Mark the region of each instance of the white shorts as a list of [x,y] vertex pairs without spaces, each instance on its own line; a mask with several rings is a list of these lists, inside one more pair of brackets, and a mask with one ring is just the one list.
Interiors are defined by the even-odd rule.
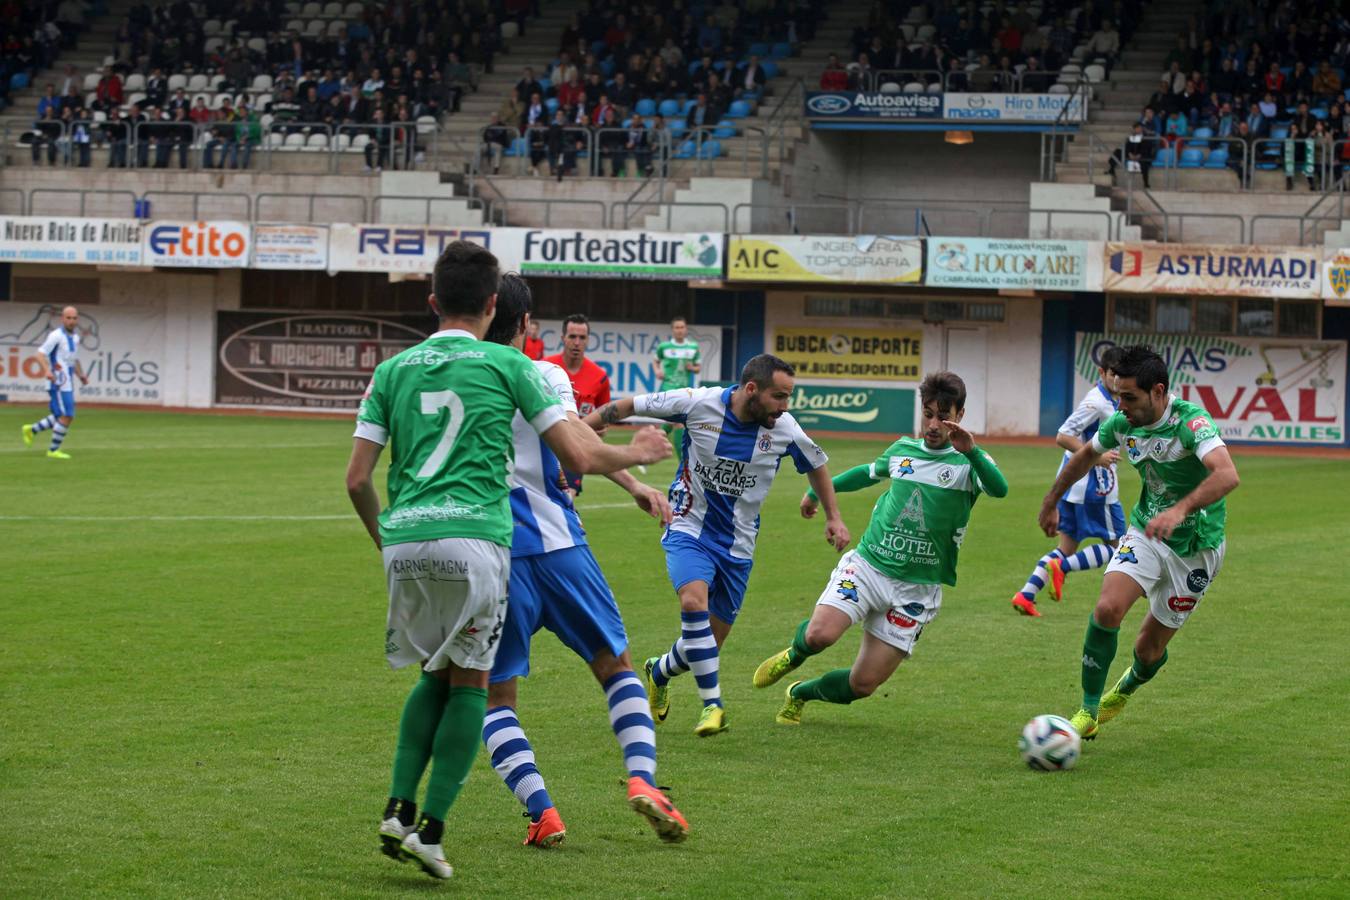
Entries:
[[925,625],[935,618],[941,606],[941,585],[911,583],[893,578],[879,571],[851,549],[839,561],[817,603],[840,610],[848,614],[854,624],[865,622],[865,630],[882,641],[909,655]]
[[449,538],[430,541],[400,543],[382,548],[389,593],[385,653],[391,667],[397,669],[423,660],[427,672],[445,668],[451,662],[462,668],[487,671],[492,668],[507,608],[510,553],[506,547],[479,539]]
[[1221,568],[1225,553],[1226,542],[1188,557],[1180,557],[1163,541],[1148,538],[1137,527],[1131,526],[1123,537],[1106,569],[1106,573],[1120,572],[1129,576],[1139,584],[1148,600],[1151,615],[1160,623],[1168,628],[1179,629],[1199,603]]

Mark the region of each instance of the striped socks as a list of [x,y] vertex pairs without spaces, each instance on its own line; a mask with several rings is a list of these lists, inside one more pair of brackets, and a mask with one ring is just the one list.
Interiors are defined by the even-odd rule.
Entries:
[[553,805],[542,777],[535,765],[535,756],[513,709],[508,706],[499,706],[488,711],[484,720],[482,736],[495,770],[529,813],[532,820],[537,822],[545,811]]
[[719,653],[711,628],[709,611],[704,610],[695,612],[681,612],[682,633],[669,652],[661,658],[653,669],[653,681],[659,686],[664,686],[673,677],[686,671],[693,671],[703,705],[722,706],[718,673]]
[[1057,558],[1063,558],[1063,555],[1057,548],[1040,558],[1024,586],[1018,593],[1024,598],[1034,601],[1035,597],[1044,587],[1049,576],[1048,571],[1048,566],[1051,560]]
[[1082,550],[1065,558],[1063,564],[1064,571],[1081,571],[1101,567],[1109,563],[1113,550],[1105,544],[1093,544]]
[[48,451],[55,451],[59,449],[68,431],[68,426],[57,421],[52,429],[53,434],[50,446]]
[[57,423],[57,418],[53,415],[48,415],[47,417],[33,424],[31,427],[32,432],[36,434],[54,427]]
[[639,777],[655,788],[656,751],[654,722],[651,717],[647,695],[638,676],[630,670],[615,675],[603,685],[609,708],[610,723],[623,754],[625,767],[631,777]]
[[[482,739],[490,755],[494,769],[528,812],[532,820],[537,822],[546,810],[554,806],[543,779],[537,768],[535,755],[521,727],[514,708],[500,705],[488,711],[484,720]],[[654,723],[650,715],[647,695],[637,675],[630,670],[613,676],[603,686],[608,704],[610,724],[618,742],[630,777],[639,777],[655,788],[656,755]]]

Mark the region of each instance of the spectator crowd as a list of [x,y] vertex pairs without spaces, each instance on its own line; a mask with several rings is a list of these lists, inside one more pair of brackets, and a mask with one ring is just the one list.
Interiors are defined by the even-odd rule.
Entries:
[[1323,174],[1329,172],[1334,185],[1350,158],[1350,106],[1347,102],[1345,70],[1350,61],[1350,18],[1344,5],[1318,0],[1284,0],[1273,4],[1214,3],[1205,17],[1191,16],[1166,57],[1157,88],[1149,97],[1123,148],[1114,153],[1110,166],[1113,175],[1119,167],[1140,172],[1147,186],[1149,168],[1158,164],[1213,168],[1284,170],[1286,190],[1304,179],[1311,190],[1324,189]]

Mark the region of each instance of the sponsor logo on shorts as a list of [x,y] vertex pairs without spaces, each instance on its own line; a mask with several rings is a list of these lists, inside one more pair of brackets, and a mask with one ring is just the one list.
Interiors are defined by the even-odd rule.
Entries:
[[896,627],[902,629],[909,629],[914,628],[917,624],[916,620],[905,615],[898,610],[891,609],[886,612],[887,621]]
[[1209,583],[1210,578],[1207,572],[1202,568],[1197,568],[1188,573],[1186,581],[1187,588],[1195,592],[1203,592]]
[[844,579],[838,583],[838,593],[845,598],[855,603],[860,603],[855,581]]
[[395,629],[387,629],[386,633],[385,654],[394,654],[399,653],[401,649],[398,643],[392,639],[395,633]]
[[1138,560],[1132,546],[1122,543],[1116,555],[1116,560],[1119,561],[1137,564]]
[[915,601],[905,604],[902,608],[904,612],[911,616],[916,617],[920,616],[924,612],[925,606],[920,602]]
[[1168,607],[1173,611],[1179,613],[1183,613],[1191,611],[1198,602],[1195,598],[1174,596],[1169,598],[1167,602]]
[[767,452],[771,450],[772,446],[772,436],[765,434],[758,439],[757,445],[759,450],[763,452]]

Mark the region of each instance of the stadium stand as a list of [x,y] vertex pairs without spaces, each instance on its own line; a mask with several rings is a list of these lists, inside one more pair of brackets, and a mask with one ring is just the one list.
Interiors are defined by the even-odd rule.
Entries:
[[1346,115],[1345,70],[1350,52],[1350,19],[1327,3],[1271,3],[1241,12],[1189,3],[1150,10],[1143,20],[1136,47],[1123,55],[1130,71],[1114,73],[1111,85],[1096,93],[1101,107],[1073,143],[1066,162],[1057,167],[1059,180],[1112,184],[1123,170],[1109,165],[1110,158],[1120,156],[1123,138],[1136,120],[1142,123],[1143,140],[1152,145],[1154,180],[1165,168],[1169,185],[1184,189],[1324,190],[1338,182],[1350,153],[1350,119]]

